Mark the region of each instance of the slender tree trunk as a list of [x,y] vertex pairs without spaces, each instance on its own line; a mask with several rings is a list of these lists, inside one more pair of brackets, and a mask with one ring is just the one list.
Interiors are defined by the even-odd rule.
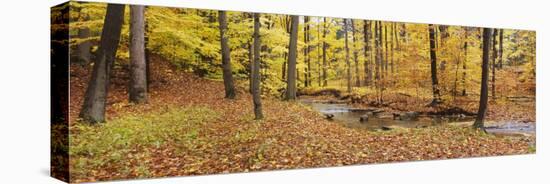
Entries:
[[435,29],[433,24],[429,24],[430,53],[431,67],[432,88],[433,95],[433,99],[430,105],[433,106],[439,104],[441,101],[439,88],[437,74],[437,63],[436,52],[435,33]]
[[[375,28],[378,29],[378,38],[380,49],[380,61],[379,65],[380,69],[380,80],[383,80],[385,76],[384,75],[384,67],[383,62],[384,64],[383,49],[383,37],[382,26],[382,22],[380,21],[378,21],[378,26]],[[381,81],[379,81],[379,84],[381,84]],[[380,86],[379,86],[380,88],[382,87]]]
[[398,33],[397,33],[399,29],[397,23],[394,23],[394,33],[396,48],[399,52],[400,48],[400,42]]
[[387,24],[384,24],[384,55],[384,75],[387,79],[388,75],[388,43],[388,35]]
[[304,60],[307,67],[305,70],[304,76],[305,86],[306,87],[310,86],[311,74],[311,65],[309,55],[310,50],[309,41],[310,41],[309,34],[309,18],[308,16],[304,16],[304,41],[305,45],[304,50]]
[[108,4],[106,14],[104,21],[104,24],[101,36],[101,39],[93,69],[91,78],[87,88],[82,109],[79,116],[85,121],[93,123],[102,122],[105,120],[105,108],[108,91],[110,74],[111,69],[114,62],[117,49],[120,38],[121,30],[123,22],[125,5],[119,4]]
[[357,38],[356,34],[355,23],[353,19],[350,19],[351,26],[352,30],[353,51],[353,55],[355,71],[355,85],[356,87],[360,87],[361,85],[360,79],[359,64],[357,46]]
[[383,104],[383,92],[385,89],[385,80],[384,82],[386,75],[385,77],[384,72],[383,47],[382,49],[383,41],[383,32],[382,28],[383,24],[382,21],[378,21],[378,33],[379,41],[378,39],[379,51],[379,65],[380,69],[379,73],[380,77],[378,81],[379,83],[379,100],[378,100],[380,104]]
[[318,18],[317,20],[317,55],[317,64],[318,80],[318,86],[320,87],[322,86],[322,82],[321,65],[321,44],[320,35],[321,37],[320,30],[321,32],[320,22]]
[[346,69],[347,73],[346,72],[347,84],[347,92],[350,93],[351,93],[352,89],[351,84],[351,71],[349,54],[348,37],[348,19],[343,19],[344,23],[345,45],[346,56],[345,54]]
[[369,41],[370,35],[369,31],[371,26],[369,21],[365,20],[363,21],[364,25],[363,29],[364,37],[364,67],[365,75],[364,82],[365,86],[369,86],[372,79],[372,73],[370,69],[370,62],[371,64],[370,57],[370,50]]
[[327,53],[326,51],[328,46],[326,41],[327,27],[327,19],[325,16],[323,19],[323,33],[322,40],[323,38],[322,49],[322,53],[323,65],[322,70],[323,86],[326,87],[328,82],[327,79]]
[[496,41],[498,33],[498,31],[499,30],[495,29],[492,36],[493,36],[492,41],[492,48],[491,67],[492,74],[491,85],[491,95],[494,100],[496,98],[495,94],[496,82],[496,62],[497,54]]
[[462,88],[463,86],[462,92],[462,96],[466,96],[467,95],[466,88],[466,79],[467,75],[466,70],[467,70],[468,54],[468,27],[464,28],[465,32],[464,51],[464,56],[462,70]]
[[[253,80],[254,62],[254,44],[249,42],[248,46],[249,52],[248,51],[249,63],[249,71],[250,69],[249,76],[249,93],[252,94],[253,94]],[[284,70],[283,71],[284,73]]]
[[260,14],[258,13],[254,13],[254,31],[253,35],[254,41],[254,51],[253,84],[253,98],[254,110],[255,118],[256,120],[263,119],[262,107],[260,89],[260,48],[261,44],[260,35]]
[[401,37],[401,42],[406,43],[407,43],[407,37],[406,24],[402,23],[401,25],[401,29],[399,33],[399,34]]
[[131,68],[130,73],[129,96],[129,101],[135,103],[143,103],[147,102],[147,83],[145,49],[145,28],[144,13],[145,7],[141,5],[131,5],[130,8],[130,56]]
[[[79,63],[81,63],[84,65],[90,63],[91,57],[91,52],[92,42],[88,41],[84,41],[77,46]],[[81,39],[86,39],[90,37],[90,29],[86,27],[78,30],[78,37]]]
[[287,77],[287,87],[285,99],[288,100],[295,100],[296,98],[296,74],[297,76],[296,67],[297,45],[298,32],[299,20],[299,16],[297,16],[293,15],[291,19],[291,32],[289,42],[289,53],[288,62],[287,60],[288,65],[287,70],[288,68]]
[[236,95],[233,79],[232,72],[230,57],[230,50],[228,42],[228,38],[226,34],[227,28],[226,12],[224,11],[219,11],[219,15],[218,17],[219,21],[219,25],[221,45],[222,64],[223,72],[223,76],[225,91],[225,98],[232,99],[234,99]]
[[390,45],[390,71],[392,75],[392,79],[393,81],[394,67],[394,37],[395,39],[394,35],[395,29],[393,25],[395,25],[395,23],[393,23],[392,26],[390,36],[391,34]]
[[456,58],[455,75],[452,92],[453,102],[456,98],[457,93],[458,95],[458,77],[459,79],[458,73],[461,59],[460,58],[459,56],[458,58]]
[[503,34],[504,30],[503,29],[499,29],[499,48],[498,59],[499,57],[498,68],[501,69],[502,69],[503,61]]
[[[396,51],[400,53],[401,49],[400,47],[399,38],[397,33],[398,29],[397,23],[394,23],[394,29],[393,29],[395,44],[395,50],[392,51],[392,55],[393,55],[393,51],[398,50]],[[393,61],[392,59],[392,71],[395,70],[395,75],[399,74],[398,72],[399,60],[398,56],[396,55],[394,59],[396,59]],[[394,76],[394,77],[395,78],[397,76]]]
[[[284,15],[282,19],[283,25],[287,34],[290,34],[291,30],[291,17],[288,15]],[[288,53],[284,53],[284,61],[282,67],[282,77],[283,81],[286,81],[286,75],[287,77],[286,71],[287,73],[287,67]]]
[[491,39],[491,35],[493,31],[491,28],[483,28],[483,39],[482,43],[483,47],[482,62],[482,72],[479,107],[476,119],[473,125],[474,127],[485,131],[484,125],[484,121],[487,109],[488,97],[488,86],[489,64],[489,58]]
[[376,21],[375,24],[375,51],[376,51],[375,56],[375,79],[376,97],[376,101],[377,103],[381,103],[380,93],[381,89],[380,79],[381,79],[381,63],[382,58],[381,51],[381,36],[380,38],[381,32],[381,28],[380,21]]

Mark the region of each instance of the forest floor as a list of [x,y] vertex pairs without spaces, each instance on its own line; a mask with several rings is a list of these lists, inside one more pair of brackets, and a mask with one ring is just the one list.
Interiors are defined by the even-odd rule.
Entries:
[[107,113],[108,121],[100,125],[90,125],[79,123],[77,118],[88,79],[88,70],[80,66],[71,66],[70,153],[71,182],[83,182],[118,179],[242,172],[283,169],[304,168],[392,162],[520,154],[532,153],[536,150],[528,145],[529,141],[522,138],[500,137],[474,130],[468,127],[450,126],[442,126],[413,129],[400,129],[378,132],[347,128],[337,123],[326,120],[318,113],[299,103],[282,101],[265,97],[262,102],[265,119],[258,121],[254,120],[251,97],[244,88],[238,88],[238,97],[234,100],[224,99],[223,82],[199,78],[191,74],[177,71],[157,57],[153,57],[152,81],[148,104],[136,105],[128,103],[126,89],[128,77],[122,68],[115,68],[108,100]]

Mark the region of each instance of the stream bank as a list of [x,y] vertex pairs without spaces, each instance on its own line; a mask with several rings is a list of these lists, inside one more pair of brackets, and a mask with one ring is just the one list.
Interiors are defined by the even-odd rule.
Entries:
[[[475,115],[464,113],[439,113],[422,113],[410,111],[406,112],[388,110],[383,108],[374,107],[358,108],[351,105],[346,100],[322,99],[320,100],[316,98],[307,96],[301,96],[299,102],[322,114],[328,119],[342,124],[347,127],[374,131],[387,130],[403,128],[423,128],[433,126],[442,126],[446,125],[463,126],[471,126],[475,119]],[[489,121],[485,122],[487,132],[500,136],[529,137],[535,137],[536,133],[536,127],[534,122],[504,121]]]

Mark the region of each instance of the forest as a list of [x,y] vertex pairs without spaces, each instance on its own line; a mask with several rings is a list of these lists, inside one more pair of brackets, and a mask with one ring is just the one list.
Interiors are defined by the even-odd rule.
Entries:
[[[67,31],[70,63],[69,145],[69,169],[71,182],[84,182],[118,179],[242,172],[440,159],[535,153],[536,31],[400,22],[196,9],[80,2],[72,1],[56,9],[69,11],[51,11],[52,33]],[[61,23],[68,19],[68,26]]]

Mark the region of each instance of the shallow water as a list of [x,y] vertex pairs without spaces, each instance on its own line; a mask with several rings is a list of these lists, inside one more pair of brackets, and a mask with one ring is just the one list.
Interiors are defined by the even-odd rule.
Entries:
[[510,121],[508,122],[500,122],[499,121],[498,126],[487,126],[486,129],[488,132],[505,133],[522,133],[534,135],[536,132],[536,127],[535,123],[525,123]]
[[[374,130],[381,129],[384,127],[395,127],[393,126],[408,128],[418,128],[430,126],[435,126],[440,125],[446,123],[450,123],[450,121],[439,117],[425,117],[421,116],[418,120],[403,120],[393,119],[392,117],[378,118],[374,116],[369,116],[368,121],[361,122],[359,118],[367,112],[358,110],[346,104],[335,104],[315,102],[310,100],[300,100],[300,102],[311,107],[312,109],[322,113],[323,114],[330,114],[334,115],[333,120],[334,121],[341,123],[348,127],[355,128],[361,128],[370,130]],[[458,122],[465,122],[469,119],[464,119],[461,121],[455,121]]]
[[[367,122],[361,122],[359,118],[367,112],[361,111],[346,104],[324,103],[306,99],[301,99],[300,102],[323,114],[334,114],[333,121],[340,123],[347,127],[364,129],[369,130],[379,130],[385,127],[420,128],[430,126],[435,126],[452,123],[457,123],[472,122],[474,117],[458,118],[445,118],[434,116],[429,117],[427,116],[420,116],[418,120],[410,120],[406,121],[394,119],[392,117],[378,118],[370,116]],[[536,130],[535,123],[524,123],[511,121],[509,122],[499,122],[497,126],[487,126],[486,128],[488,132],[499,133],[522,133],[535,135]]]

